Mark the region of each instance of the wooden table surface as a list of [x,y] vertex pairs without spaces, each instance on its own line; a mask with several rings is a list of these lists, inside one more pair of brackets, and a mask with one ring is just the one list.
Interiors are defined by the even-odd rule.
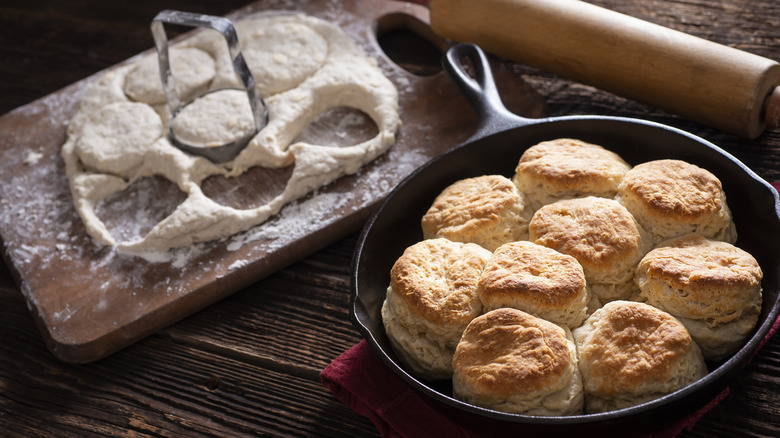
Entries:
[[[319,372],[341,353],[361,340],[351,324],[348,311],[350,263],[358,235],[352,235],[201,311],[109,357],[90,364],[78,365],[62,363],[48,351],[18,289],[5,265],[0,267],[0,436],[325,436],[338,437],[379,435],[372,423],[339,403],[319,381]],[[177,9],[221,15],[245,5],[245,0],[154,0],[111,2],[91,0],[4,2],[0,3],[0,115],[33,101],[153,46],[148,23],[160,9]],[[656,23],[780,61],[780,3],[769,0],[593,0],[597,4]],[[700,136],[728,150],[769,181],[780,181],[780,130],[767,132],[756,140],[747,140],[687,121],[639,103],[518,64],[515,68],[547,100],[550,115],[603,114],[644,118],[674,126]],[[775,336],[732,384],[729,396],[681,436],[780,436],[780,337]]]

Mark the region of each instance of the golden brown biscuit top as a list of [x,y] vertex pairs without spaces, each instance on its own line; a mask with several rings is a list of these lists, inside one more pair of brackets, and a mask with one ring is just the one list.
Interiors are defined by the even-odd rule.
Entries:
[[473,392],[498,397],[507,397],[514,394],[539,391],[544,388],[550,388],[551,392],[565,384],[572,371],[571,354],[565,331],[559,326],[516,309],[502,308],[487,313],[476,318],[468,325],[457,347],[453,360],[453,366],[462,381],[466,381]]
[[686,162],[678,160],[667,159],[647,162],[636,166],[626,174],[619,189],[621,196],[634,196],[644,205],[649,214],[660,217],[674,217],[681,220],[692,219],[720,211],[722,207],[722,201],[721,197],[722,187],[720,180],[707,170]]
[[590,197],[558,201],[545,206],[537,211],[529,224],[530,241],[575,257],[585,268],[606,269],[617,262],[634,257],[642,247],[642,237],[638,225],[632,215],[621,204],[611,199]]
[[574,139],[564,138],[542,142],[527,149],[521,157],[516,168],[516,173],[523,173],[533,175],[534,179],[545,181],[559,187],[571,189],[578,189],[594,183],[601,183],[605,181],[619,181],[630,167],[619,155],[606,149],[601,146]]
[[506,177],[499,175],[486,175],[477,177],[460,180],[445,188],[435,199],[431,206],[422,219],[422,230],[437,230],[446,229],[450,232],[454,232],[471,235],[496,223],[501,212],[512,207],[519,201],[520,195],[513,183]]
[[688,353],[692,344],[692,339],[684,326],[672,316],[652,306],[643,303],[622,301],[614,301],[607,304],[590,318],[598,318],[588,342],[579,347],[580,361],[590,365],[582,367],[588,374],[584,377],[595,394],[610,395],[641,391],[642,383],[665,381],[671,378],[679,369],[678,365]]
[[750,304],[755,298],[763,275],[760,266],[753,256],[738,247],[725,242],[710,240],[698,235],[693,234],[665,242],[663,246],[650,251],[640,263],[640,269],[645,270],[649,278],[658,279],[675,290],[685,292],[678,295],[667,295],[663,297],[664,307],[687,310],[685,316],[692,317],[694,313],[700,319],[719,319],[728,315],[733,316]]
[[585,279],[582,267],[574,257],[560,253],[552,249],[526,241],[506,243],[495,250],[484,269],[480,278],[478,289],[483,300],[511,296],[546,307],[555,308],[566,308],[581,297],[585,290]]
[[477,244],[454,242],[441,238],[421,241],[407,248],[391,269],[391,286],[396,293],[407,305],[410,311],[431,322],[445,324],[464,324],[482,309],[477,294],[477,285],[481,272],[491,253]]

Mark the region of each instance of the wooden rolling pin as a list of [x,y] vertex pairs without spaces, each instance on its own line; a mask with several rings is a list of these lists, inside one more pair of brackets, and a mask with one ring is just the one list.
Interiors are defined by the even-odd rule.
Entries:
[[716,128],[752,139],[757,137],[767,128],[780,126],[780,65],[775,61],[699,38],[577,0],[430,0],[431,26],[438,35],[460,42],[471,42],[494,54],[648,104]]

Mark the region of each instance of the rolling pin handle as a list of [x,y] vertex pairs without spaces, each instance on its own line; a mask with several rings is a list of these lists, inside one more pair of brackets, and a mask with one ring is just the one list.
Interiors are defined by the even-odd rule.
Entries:
[[774,129],[780,127],[780,86],[774,88],[771,94],[766,98],[764,119],[768,129]]

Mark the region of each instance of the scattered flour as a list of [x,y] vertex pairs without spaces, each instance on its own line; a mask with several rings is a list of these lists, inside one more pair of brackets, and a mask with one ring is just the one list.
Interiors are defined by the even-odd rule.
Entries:
[[23,161],[25,165],[32,166],[36,165],[40,161],[43,156],[43,154],[38,152],[33,151],[29,151]]
[[230,271],[234,270],[239,269],[249,264],[249,260],[242,259],[234,262],[228,266],[228,270]]

